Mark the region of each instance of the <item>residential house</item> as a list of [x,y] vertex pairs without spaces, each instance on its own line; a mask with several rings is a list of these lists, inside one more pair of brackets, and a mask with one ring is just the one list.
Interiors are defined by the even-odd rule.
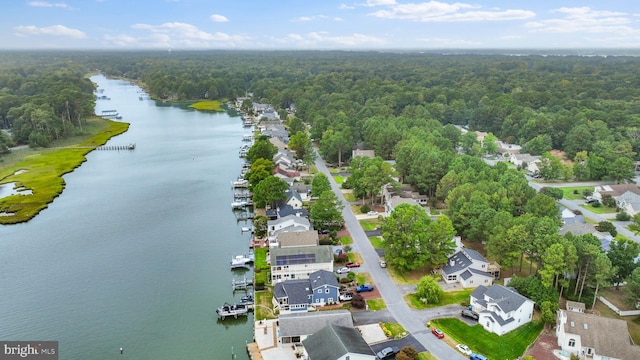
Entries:
[[282,312],[293,311],[303,311],[330,304],[338,303],[339,289],[339,284],[335,275],[331,272],[323,270],[319,270],[310,274],[309,279],[297,280],[288,280],[274,284],[274,305]]
[[311,225],[307,217],[292,215],[286,215],[288,216],[283,216],[275,220],[271,220],[267,222],[267,230],[269,236],[274,236],[280,232],[305,231],[312,229]]
[[[423,206],[427,204],[428,197],[413,191],[407,186],[398,194],[391,185],[384,185],[382,191],[382,195],[384,199],[385,212],[385,216],[389,216],[391,213],[398,205],[406,203],[412,205],[419,205]],[[425,208],[425,211],[428,211],[428,208]]]
[[271,107],[269,104],[265,104],[253,102],[253,111],[257,116],[262,115],[265,111]]
[[355,150],[352,150],[352,159],[358,156],[361,156],[371,158],[375,158],[375,150],[353,149]]
[[313,230],[307,231],[300,231],[284,232],[280,232],[276,234],[277,242],[277,247],[283,248],[292,247],[318,246],[319,242],[319,237],[317,231]]
[[306,357],[310,360],[376,360],[377,358],[375,354],[366,342],[356,328],[334,325],[329,325],[324,328],[303,341]]
[[561,212],[561,218],[562,224],[572,224],[576,222],[576,214],[572,211],[566,208],[562,208],[564,209]]
[[530,172],[535,173],[539,171],[539,167],[541,163],[541,156],[533,156],[529,154],[517,154],[515,153],[510,155],[509,161],[515,165],[521,168],[526,168]]
[[593,198],[599,201],[602,201],[603,195],[609,195],[616,199],[627,191],[640,195],[640,188],[635,184],[612,184],[610,185],[599,185],[594,187]]
[[503,155],[501,156],[506,157],[510,157],[512,153],[513,154],[518,154],[521,150],[521,146],[515,144],[511,144],[505,143],[501,141],[498,141],[498,153]]
[[480,286],[471,293],[470,299],[470,303],[472,307],[479,315],[478,323],[482,325],[485,330],[495,333],[501,336],[531,321],[533,313],[534,303],[533,301],[517,293],[514,289],[495,284],[490,287]]
[[606,360],[617,360],[640,359],[640,347],[634,345],[629,333],[626,321],[573,311],[559,310],[557,314],[557,322],[556,329],[557,343],[561,348],[562,354],[568,358],[570,354],[577,354],[581,359]]
[[631,216],[633,216],[640,212],[640,195],[634,192],[630,191],[626,191],[616,198],[616,202],[617,206]]
[[585,309],[585,305],[584,303],[567,300],[566,303],[566,309],[569,311],[584,313]]
[[295,168],[289,167],[283,164],[279,164],[275,166],[274,171],[274,176],[275,176],[281,179],[285,179],[287,178],[292,179],[295,181],[300,181],[301,177],[301,175],[299,171],[295,170]]
[[490,263],[480,253],[471,249],[461,248],[449,258],[447,264],[443,266],[440,270],[441,275],[445,283],[449,284],[458,283],[464,288],[475,287],[482,285],[490,286],[493,282],[495,275],[490,272]]
[[322,245],[311,247],[299,247],[277,248],[270,249],[269,254],[269,259],[271,270],[271,283],[274,284],[287,280],[302,279],[308,279],[311,273],[320,270],[325,270],[333,273],[333,254],[331,245]]
[[251,100],[251,98],[249,97],[237,97],[235,100],[235,107],[240,108],[245,100]]
[[280,343],[284,344],[295,343],[300,343],[311,335],[317,333],[325,327],[332,324],[351,328],[355,329],[351,313],[347,310],[334,310],[332,311],[302,312],[293,312],[280,314],[278,318]]
[[311,190],[310,186],[306,185],[302,182],[295,182],[294,184],[289,187],[294,190],[299,194],[300,198],[303,202],[309,200]]
[[278,219],[289,216],[296,216],[303,217],[308,219],[309,215],[306,208],[301,208],[297,209],[291,206],[284,203],[281,203],[274,208],[267,208],[265,211],[265,216],[272,220]]
[[477,141],[479,142],[482,147],[485,138],[488,134],[487,132],[475,131]]
[[595,236],[600,242],[602,249],[606,251],[610,250],[610,244],[614,237],[607,232],[601,232],[597,231],[595,226],[591,224],[579,222],[572,222],[574,223],[566,222],[559,230],[559,234],[564,236],[565,234],[570,232],[574,235],[578,236],[588,234]]

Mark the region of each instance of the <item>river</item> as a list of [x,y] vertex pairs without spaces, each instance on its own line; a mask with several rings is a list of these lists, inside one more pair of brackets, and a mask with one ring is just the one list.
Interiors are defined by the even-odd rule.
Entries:
[[[131,126],[127,132],[110,140],[108,145],[137,144],[134,151],[92,151],[83,165],[65,177],[66,189],[49,207],[27,223],[0,227],[0,340],[58,340],[60,359],[232,359],[232,350],[238,359],[248,359],[244,344],[252,339],[252,319],[218,321],[214,309],[226,301],[234,301],[230,279],[243,276],[228,269],[231,255],[247,253],[249,235],[242,232],[229,205],[233,201],[230,183],[240,173],[241,161],[237,156],[244,131],[240,118],[223,113],[197,112],[148,100],[139,100],[139,88],[127,82],[94,75],[93,79],[111,100],[97,100],[96,111],[116,109]],[[236,293],[236,301],[244,294]]]

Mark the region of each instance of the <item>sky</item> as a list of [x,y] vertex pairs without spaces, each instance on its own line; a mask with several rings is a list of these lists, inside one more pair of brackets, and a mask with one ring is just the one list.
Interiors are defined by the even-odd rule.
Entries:
[[84,0],[63,0],[41,1],[4,0],[0,10],[0,49],[168,49],[246,49],[267,50],[288,49],[351,50],[392,49],[545,49],[640,48],[640,0],[469,0],[452,1],[390,0]]

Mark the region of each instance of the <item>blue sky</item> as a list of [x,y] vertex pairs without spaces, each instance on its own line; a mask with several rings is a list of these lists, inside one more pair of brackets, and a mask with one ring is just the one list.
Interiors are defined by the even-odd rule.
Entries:
[[582,0],[510,0],[432,1],[410,0],[224,0],[68,0],[34,1],[10,0],[3,2],[0,15],[0,49],[404,49],[479,48],[640,48],[640,0]]

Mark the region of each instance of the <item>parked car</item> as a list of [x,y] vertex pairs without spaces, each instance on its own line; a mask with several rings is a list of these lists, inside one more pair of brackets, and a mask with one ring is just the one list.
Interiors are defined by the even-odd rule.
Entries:
[[479,318],[479,314],[471,310],[465,309],[463,311],[462,309],[461,315],[464,317],[470,318],[476,320],[480,319]]
[[246,295],[241,298],[241,303],[253,303],[254,301],[253,296],[251,295]]
[[431,331],[436,337],[440,339],[444,338],[444,333],[439,329],[434,327]]
[[483,355],[472,353],[470,356],[470,360],[488,360],[487,357],[486,357]]
[[390,358],[399,352],[399,348],[397,347],[386,347],[380,351],[376,354],[377,358],[382,360]]
[[350,271],[349,268],[345,267],[342,267],[337,269],[334,271],[338,274],[348,273]]
[[383,268],[386,268],[387,266],[386,261],[381,259],[380,261],[379,259],[379,266]]
[[373,291],[374,289],[375,288],[371,285],[367,284],[363,284],[356,287],[356,290],[358,293],[363,292]]
[[360,267],[360,263],[356,262],[349,262],[344,265],[348,268],[351,268]]
[[370,211],[366,214],[374,216],[375,216],[379,214],[375,211]]
[[344,293],[348,291],[348,287],[345,285],[340,285],[339,290],[339,291],[341,294]]
[[342,301],[351,301],[353,296],[353,294],[349,292],[342,294],[339,295],[339,300]]
[[457,344],[456,347],[457,350],[466,355],[471,355],[472,353],[472,352],[468,346],[464,344]]

